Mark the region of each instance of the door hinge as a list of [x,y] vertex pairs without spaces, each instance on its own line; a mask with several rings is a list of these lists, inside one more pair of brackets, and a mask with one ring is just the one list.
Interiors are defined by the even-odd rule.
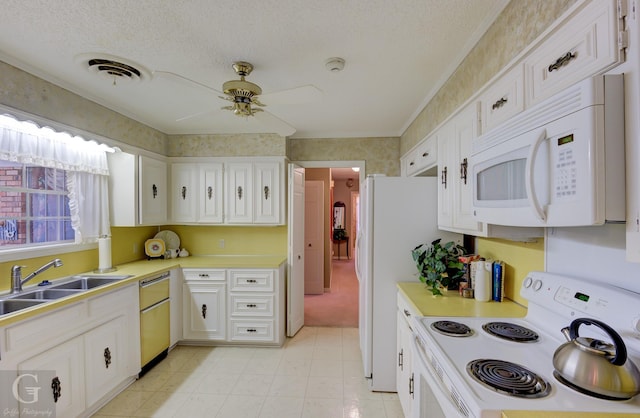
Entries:
[[617,7],[616,5],[617,10],[618,18],[622,19],[626,17],[628,13],[628,0],[617,0]]
[[619,31],[618,34],[618,48],[619,50],[623,50],[627,48],[628,46],[628,32],[626,31]]

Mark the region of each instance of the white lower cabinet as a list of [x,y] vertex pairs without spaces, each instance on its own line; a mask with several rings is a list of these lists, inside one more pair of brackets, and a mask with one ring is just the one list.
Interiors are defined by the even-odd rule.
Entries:
[[284,264],[276,269],[184,269],[183,302],[183,336],[185,341],[212,341],[218,343],[240,343],[274,345],[281,345],[284,341]]
[[128,377],[127,363],[127,343],[126,336],[127,323],[124,314],[85,334],[85,365],[86,387],[86,399],[88,405],[92,405]]
[[[4,344],[0,370],[16,371],[16,377],[24,388],[38,386],[40,399],[53,401],[57,417],[73,417],[84,416],[96,410],[136,376],[140,370],[139,320],[138,293],[137,283],[104,294],[82,300],[49,312],[10,325],[0,330]],[[31,399],[25,397],[23,406],[17,401],[11,407],[28,414]],[[31,375],[38,373],[42,376],[37,383]]]
[[412,367],[412,343],[413,333],[408,320],[411,314],[406,302],[402,296],[398,294],[397,329],[397,338],[396,342],[397,348],[396,378],[397,392],[402,408],[405,417],[415,416],[417,412],[416,399],[415,393],[416,381]]
[[[85,377],[82,362],[83,354],[83,337],[76,337],[62,344],[52,347],[38,355],[19,363],[17,369],[20,378],[19,385],[26,388],[37,384],[40,388],[38,396],[44,402],[52,402],[55,406],[55,417],[77,417],[85,410]],[[31,409],[33,398],[29,398],[19,405],[20,416],[30,416],[22,414]],[[37,382],[32,378],[31,374],[38,377]]]
[[183,286],[183,297],[184,315],[183,332],[185,340],[225,340],[226,336],[225,328],[226,324],[225,283],[214,283],[186,282]]

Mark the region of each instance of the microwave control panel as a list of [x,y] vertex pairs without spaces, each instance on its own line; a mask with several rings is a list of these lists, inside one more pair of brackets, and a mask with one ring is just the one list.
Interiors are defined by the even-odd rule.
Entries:
[[558,138],[553,145],[555,149],[556,159],[554,190],[556,199],[563,200],[572,200],[575,196],[577,192],[577,180],[578,176],[577,169],[577,162],[573,151],[574,137],[573,133]]

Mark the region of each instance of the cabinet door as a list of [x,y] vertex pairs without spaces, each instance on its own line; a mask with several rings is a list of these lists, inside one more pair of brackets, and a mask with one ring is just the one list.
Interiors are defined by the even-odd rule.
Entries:
[[485,133],[517,114],[524,110],[524,74],[522,65],[517,65],[493,85],[484,93],[480,97],[482,132]]
[[251,163],[231,163],[226,166],[225,175],[226,173],[226,197],[227,207],[225,219],[227,223],[246,224],[253,222],[253,190],[252,192],[253,171]]
[[140,224],[152,225],[163,224],[167,222],[167,198],[168,194],[167,185],[167,170],[166,163],[144,156],[140,156],[140,187],[139,191],[140,207],[140,215],[139,213]]
[[226,338],[225,327],[226,318],[225,289],[225,284],[201,283],[185,283],[183,287],[183,298],[184,316],[183,331],[185,339],[208,340],[223,340]]
[[438,196],[438,226],[441,228],[451,228],[453,225],[453,216],[452,212],[453,204],[453,174],[451,169],[455,151],[453,125],[450,122],[438,130],[437,134],[438,172],[439,179]]
[[[78,337],[52,348],[39,355],[22,362],[18,366],[18,374],[35,373],[42,371],[53,371],[53,378],[46,377],[47,381],[41,377],[37,383],[41,389],[38,394],[39,398],[54,402],[57,417],[72,417],[79,416],[85,409],[85,390],[82,359],[84,355],[82,337]],[[34,386],[33,381],[22,377],[18,387]],[[21,411],[25,408],[29,408],[30,404],[25,404],[18,407]]]
[[281,175],[282,165],[276,162],[267,162],[263,163],[254,163],[254,200],[255,204],[254,223],[263,224],[282,224],[280,195],[281,185]]
[[396,376],[397,392],[405,417],[410,417],[412,411],[413,387],[411,359],[411,344],[412,332],[405,318],[405,314],[399,309],[397,315],[397,361]]
[[171,165],[171,220],[179,222],[196,222],[196,217],[197,199],[199,195],[197,184],[197,169],[195,164],[175,163]]
[[524,61],[527,90],[527,107],[539,102],[584,78],[603,72],[624,60],[624,54],[618,43],[619,19],[616,0],[602,0],[587,3],[585,7],[574,15],[557,31],[549,37]]
[[474,235],[483,230],[483,225],[474,218],[472,212],[472,207],[473,191],[472,186],[473,182],[470,175],[469,164],[472,142],[479,134],[478,113],[478,103],[473,103],[456,116],[453,121],[455,129],[454,161],[451,179],[454,186],[453,207],[453,223],[455,228],[467,231]]
[[216,163],[200,164],[199,173],[200,180],[199,183],[199,217],[198,221],[208,223],[223,223],[223,204],[224,200],[223,183],[223,165]]
[[85,361],[86,395],[87,405],[91,406],[112,390],[127,377],[127,364],[129,357],[126,338],[127,321],[124,316],[120,316],[85,334]]

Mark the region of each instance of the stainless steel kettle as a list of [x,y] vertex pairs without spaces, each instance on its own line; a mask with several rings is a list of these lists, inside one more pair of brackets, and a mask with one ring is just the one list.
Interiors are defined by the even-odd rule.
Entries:
[[[577,318],[569,326],[561,329],[568,341],[559,347],[553,355],[554,375],[560,380],[577,389],[595,396],[607,399],[620,400],[628,399],[640,393],[640,372],[633,362],[627,358],[627,351],[624,342],[618,333],[609,326],[598,320],[586,318]],[[578,329],[581,324],[594,325],[602,329],[611,338],[613,345],[600,340],[579,336]]]

